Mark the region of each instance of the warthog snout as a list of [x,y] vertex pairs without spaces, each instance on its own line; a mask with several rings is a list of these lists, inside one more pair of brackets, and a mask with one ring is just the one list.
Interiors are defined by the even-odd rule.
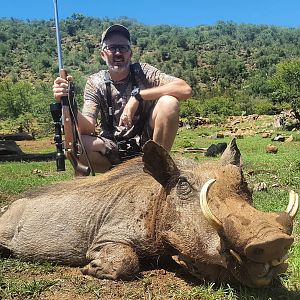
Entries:
[[280,261],[286,254],[288,250],[292,244],[294,240],[294,238],[290,236],[283,234],[277,234],[270,237],[265,237],[261,240],[255,238],[251,243],[246,246],[245,251],[246,256],[253,261],[258,262],[267,262],[267,261],[271,262],[274,260]]

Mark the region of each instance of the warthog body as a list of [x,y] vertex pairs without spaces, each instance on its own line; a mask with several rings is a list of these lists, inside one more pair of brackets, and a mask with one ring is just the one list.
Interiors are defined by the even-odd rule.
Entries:
[[[287,268],[283,259],[292,243],[292,219],[296,212],[294,207],[293,212],[271,213],[257,211],[251,204],[251,194],[243,177],[240,165],[239,151],[233,140],[224,153],[220,161],[211,163],[182,162],[176,164],[165,150],[150,140],[145,146],[143,161],[139,158],[127,162],[100,176],[78,179],[42,188],[14,202],[0,219],[0,253],[28,260],[48,260],[63,264],[83,267],[82,272],[99,278],[118,279],[131,279],[139,270],[139,263],[141,258],[169,255],[196,276],[216,281],[227,281],[237,280],[249,286],[268,285],[275,276]],[[199,193],[203,194],[199,202]]]

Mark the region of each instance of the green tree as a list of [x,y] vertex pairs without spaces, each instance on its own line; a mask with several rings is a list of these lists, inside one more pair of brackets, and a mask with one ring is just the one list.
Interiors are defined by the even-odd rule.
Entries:
[[300,116],[299,112],[300,108],[300,59],[295,59],[291,60],[287,60],[280,63],[276,66],[276,71],[273,77],[268,81],[272,89],[271,95],[272,99],[275,103],[284,103],[282,102],[290,103],[291,107],[294,111],[297,118],[300,122]]

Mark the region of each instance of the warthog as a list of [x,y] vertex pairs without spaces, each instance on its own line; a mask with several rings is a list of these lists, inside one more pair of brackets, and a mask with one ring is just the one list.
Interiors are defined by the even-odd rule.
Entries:
[[288,266],[285,262],[288,250],[293,242],[292,232],[293,220],[298,208],[297,194],[291,192],[290,202],[285,212],[271,213],[258,211],[251,204],[251,193],[243,176],[240,164],[240,153],[234,140],[228,145],[219,162],[198,163],[186,160],[180,160],[176,163],[164,149],[151,140],[145,145],[143,158],[136,158],[116,167],[104,175],[73,180],[42,188],[14,202],[0,219],[0,252],[4,255],[8,255],[26,260],[39,261],[47,260],[72,266],[81,266],[83,273],[102,279],[131,279],[139,272],[141,258],[152,258],[169,255],[194,275],[214,281],[232,282],[234,280],[251,287],[268,285],[277,274],[285,271]]

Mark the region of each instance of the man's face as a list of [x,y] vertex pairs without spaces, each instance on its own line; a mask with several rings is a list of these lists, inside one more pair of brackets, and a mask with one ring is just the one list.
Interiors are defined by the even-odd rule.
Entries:
[[105,41],[105,46],[101,52],[101,57],[106,63],[108,67],[111,72],[120,73],[125,72],[123,71],[128,71],[132,55],[132,51],[131,51],[129,42],[126,37],[118,33],[112,33]]

